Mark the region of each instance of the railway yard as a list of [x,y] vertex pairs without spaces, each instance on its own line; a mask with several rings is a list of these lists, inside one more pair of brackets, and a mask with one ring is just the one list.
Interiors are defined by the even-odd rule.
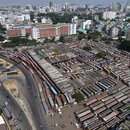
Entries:
[[[97,129],[102,130],[122,128],[123,127],[130,129],[128,124],[130,117],[130,54],[125,52],[119,51],[114,47],[102,44],[98,44],[94,42],[90,44],[85,41],[82,41],[78,43],[68,43],[46,44],[39,47],[33,47],[27,50],[24,49],[17,52],[13,52],[12,50],[0,51],[0,55],[5,59],[11,60],[17,64],[21,64],[28,71],[34,75],[36,75],[39,80],[38,90],[41,99],[41,103],[47,116],[45,117],[47,124],[51,127],[50,129],[60,130],[61,129],[72,130],[76,128],[82,129],[97,130]],[[8,66],[4,71],[6,71],[7,75],[16,75],[19,73],[16,71],[11,71]],[[82,48],[85,46],[91,46],[92,50],[90,51],[86,51]],[[97,56],[97,53],[102,51],[104,54],[103,58]],[[75,98],[75,94],[82,98]],[[2,62],[0,64],[2,67]],[[53,121],[53,125],[51,124]]]

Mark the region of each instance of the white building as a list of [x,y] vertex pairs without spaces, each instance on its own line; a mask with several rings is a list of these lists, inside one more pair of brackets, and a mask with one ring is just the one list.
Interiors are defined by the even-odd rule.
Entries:
[[110,31],[110,36],[113,37],[117,37],[119,33],[119,29],[116,27],[112,27]]
[[102,18],[105,20],[110,19],[111,20],[116,18],[116,12],[108,11],[104,12],[103,11]]
[[53,24],[52,20],[48,18],[45,18],[45,17],[41,19],[41,23],[46,24]]
[[89,20],[85,21],[81,21],[80,26],[82,29],[89,29],[91,24],[92,24],[92,20]]
[[77,32],[77,28],[76,23],[71,23],[69,26],[69,35],[76,34]]
[[33,27],[31,31],[32,35],[32,38],[37,40],[38,39],[40,38],[40,33],[38,28],[34,27]]
[[79,24],[79,20],[77,16],[74,16],[71,20],[72,23],[76,23],[76,26],[80,25]]
[[5,17],[4,16],[0,16],[0,24],[4,25],[5,23]]

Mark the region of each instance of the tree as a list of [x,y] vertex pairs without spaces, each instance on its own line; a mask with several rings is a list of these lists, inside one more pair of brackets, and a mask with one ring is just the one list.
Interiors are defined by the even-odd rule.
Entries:
[[78,35],[78,39],[81,40],[87,36],[83,33],[79,33]]
[[101,58],[102,58],[106,55],[103,54],[105,53],[101,51],[102,52],[98,52],[97,55],[98,56]]
[[28,38],[29,36],[29,32],[28,34],[27,32],[25,37]]
[[0,107],[0,116],[2,113],[2,109]]
[[59,41],[62,42],[64,41],[64,37],[65,36],[61,35]]
[[93,49],[89,46],[85,46],[84,45],[83,50],[87,51],[91,51]]
[[51,42],[55,42],[55,37],[56,36],[52,37]]
[[0,35],[0,41],[4,41],[6,38]]
[[120,49],[130,52],[130,41],[126,40],[121,40],[121,44],[119,45],[119,49]]
[[13,50],[16,52],[18,52],[18,49],[16,48]]
[[5,33],[6,29],[4,28],[3,27],[0,23],[0,33]]
[[44,43],[48,43],[49,41],[49,39],[47,38],[45,38]]
[[76,99],[77,104],[78,103],[82,101],[83,99],[84,101],[84,98],[81,93],[74,93],[76,94],[72,95],[72,98]]
[[92,32],[88,34],[88,39],[93,39],[94,40],[101,36],[101,33],[97,31],[93,32]]

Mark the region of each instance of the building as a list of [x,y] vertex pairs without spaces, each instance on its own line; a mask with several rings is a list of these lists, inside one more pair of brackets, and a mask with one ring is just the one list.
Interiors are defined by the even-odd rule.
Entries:
[[0,130],[7,130],[7,128],[4,120],[2,116],[0,116]]
[[52,8],[53,4],[52,2],[49,2],[49,7]]
[[68,42],[66,43],[72,42],[76,42],[78,40],[77,36],[66,36],[68,37],[64,37],[64,42]]
[[34,24],[36,25],[32,27],[30,26],[17,26],[9,27],[7,31],[8,35],[8,36],[12,37],[13,36],[26,36],[26,33],[31,34],[29,35],[33,37],[32,38],[37,40],[38,39],[43,39],[48,37],[48,38],[52,37],[56,36],[54,37],[59,37],[61,35],[69,35],[76,34],[77,30],[76,32],[76,24],[74,23],[60,23],[55,25],[51,24]]
[[82,21],[80,25],[81,28],[84,29],[90,29],[90,25],[92,24],[92,20],[88,20],[86,21]]
[[72,23],[76,23],[77,28],[79,24],[79,20],[77,16],[74,16],[71,20]]
[[31,35],[31,26],[12,26],[8,28],[7,32],[8,36],[12,37],[13,36],[26,36],[27,33]]
[[119,33],[119,29],[116,27],[112,27],[110,31],[110,36],[113,37],[117,37]]
[[107,11],[102,13],[102,18],[105,20],[109,20],[107,19],[111,20],[116,18],[116,13],[117,12]]
[[126,30],[125,33],[126,39],[129,40],[130,40],[130,30]]

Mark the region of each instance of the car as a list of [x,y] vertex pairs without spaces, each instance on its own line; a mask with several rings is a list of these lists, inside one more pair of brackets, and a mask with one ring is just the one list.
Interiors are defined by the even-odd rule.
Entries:
[[79,128],[79,124],[75,122],[74,121],[74,125],[77,127],[75,128]]
[[5,97],[8,99],[10,99],[10,96],[8,95]]
[[58,112],[61,116],[62,112],[61,109],[58,109]]

